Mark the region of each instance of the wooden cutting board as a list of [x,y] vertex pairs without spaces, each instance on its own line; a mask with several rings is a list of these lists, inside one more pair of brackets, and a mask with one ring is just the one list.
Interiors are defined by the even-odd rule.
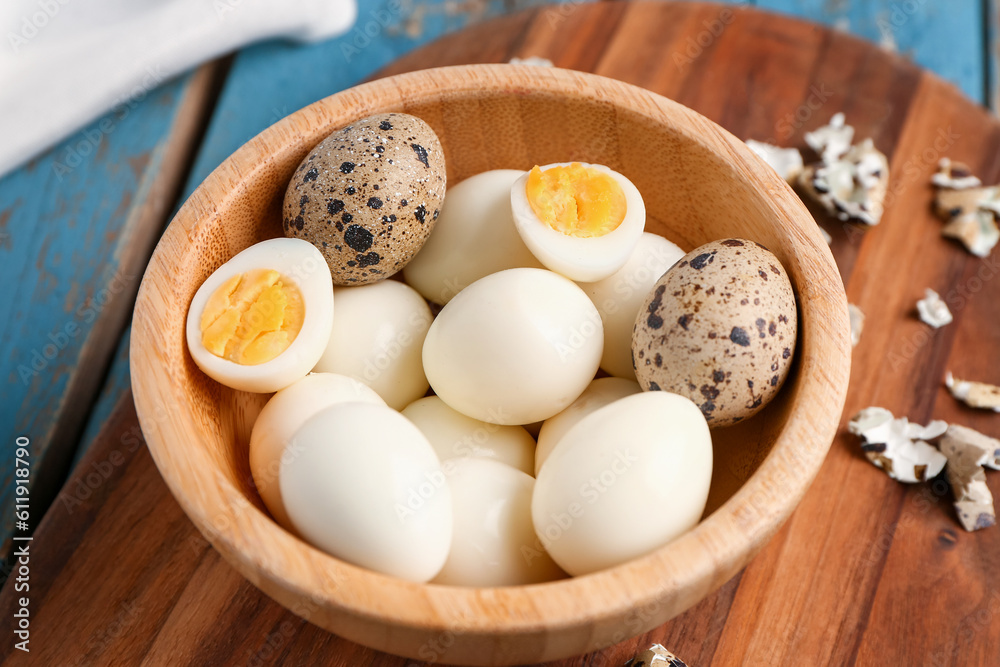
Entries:
[[[978,260],[940,236],[941,224],[931,215],[929,178],[940,156],[965,161],[988,183],[1000,182],[1000,124],[948,84],[877,47],[817,26],[752,10],[691,3],[651,4],[606,3],[535,10],[490,22],[446,38],[397,61],[385,74],[433,66],[540,56],[562,66],[610,76],[654,90],[692,107],[740,136],[802,147],[802,135],[843,110],[860,137],[871,136],[891,160],[890,204],[881,226],[866,231],[821,218],[834,237],[833,248],[851,300],[868,315],[864,334],[857,348],[845,419],[868,405],[880,405],[920,423],[939,417],[1000,437],[1000,415],[966,409],[950,398],[940,382],[947,369],[962,377],[1000,384],[1000,255]],[[907,487],[889,479],[861,456],[855,438],[839,436],[816,482],[791,520],[744,571],[688,612],[650,633],[560,665],[617,665],[652,642],[662,642],[691,665],[788,664],[989,665],[1000,657],[1000,527],[968,535],[956,523],[947,486],[941,482]],[[42,665],[91,664],[409,665],[415,663],[352,644],[310,625],[270,600],[226,565],[190,523],[161,480],[143,444],[130,397],[126,397],[47,515],[30,544],[31,654],[21,654],[9,638],[0,645],[0,659],[18,658]],[[915,318],[914,303],[928,286],[952,300],[955,322],[935,332]],[[16,569],[0,595],[0,615],[11,620],[19,597]],[[1000,494],[1000,472],[987,475],[994,494]]]

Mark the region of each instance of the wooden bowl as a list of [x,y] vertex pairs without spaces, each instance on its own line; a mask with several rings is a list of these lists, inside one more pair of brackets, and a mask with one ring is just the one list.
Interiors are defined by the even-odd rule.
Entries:
[[[839,273],[813,219],[787,185],[732,135],[693,111],[649,91],[602,77],[557,69],[499,65],[473,65],[415,72],[368,83],[321,100],[278,122],[247,143],[215,170],[182,207],[157,247],[144,278],[135,308],[131,350],[132,384],[140,422],[155,463],[188,517],[234,567],[270,596],[310,622],[361,644],[419,659],[454,664],[496,665],[545,661],[598,649],[651,629],[695,604],[738,572],[789,517],[818,470],[834,437],[848,385],[850,350],[846,300]],[[606,164],[630,177],[645,197],[648,230],[666,235],[687,250],[719,237],[744,236],[768,246],[785,265],[799,297],[800,330],[795,367],[779,397],[756,417],[737,427],[715,431],[715,470],[707,515],[695,529],[649,555],[589,576],[532,586],[480,589],[414,584],[352,566],[309,546],[280,528],[265,512],[249,473],[248,442],[252,422],[267,396],[244,394],[219,385],[199,371],[186,350],[184,331],[188,304],[200,283],[233,254],[260,240],[281,235],[281,202],[292,172],[310,149],[329,133],[363,116],[399,110],[420,116],[437,131],[446,153],[450,184],[485,170],[575,160]]]

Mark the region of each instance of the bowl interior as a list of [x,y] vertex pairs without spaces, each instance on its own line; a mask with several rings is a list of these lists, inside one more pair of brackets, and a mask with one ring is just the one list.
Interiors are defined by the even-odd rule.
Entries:
[[[143,430],[160,471],[192,520],[230,561],[264,591],[312,621],[357,641],[414,657],[429,636],[459,625],[465,629],[444,661],[499,662],[547,659],[589,650],[652,627],[696,602],[742,567],[794,508],[829,447],[843,403],[849,354],[844,293],[831,256],[808,214],[785,184],[725,131],[689,110],[650,93],[596,76],[509,66],[471,66],[414,73],[371,83],[323,100],[279,122],[239,150],[208,179],[183,207],[156,250],[139,295],[133,338],[133,384]],[[714,431],[715,469],[706,520],[695,530],[653,554],[607,572],[552,584],[486,591],[406,584],[339,562],[288,535],[269,519],[250,476],[247,447],[253,420],[268,397],[233,391],[214,382],[199,372],[183,346],[187,304],[202,281],[223,262],[252,243],[281,235],[281,205],[286,186],[297,164],[323,136],[359,117],[398,110],[419,116],[435,128],[446,153],[449,185],[481,171],[576,160],[604,164],[628,176],[642,193],[647,209],[647,231],[661,234],[687,250],[721,237],[738,236],[758,241],[774,252],[788,270],[800,304],[800,334],[795,366],[778,398],[757,416],[737,426]],[[662,606],[625,631],[624,618],[632,607],[654,599]],[[488,637],[494,643],[488,660],[471,648]]]

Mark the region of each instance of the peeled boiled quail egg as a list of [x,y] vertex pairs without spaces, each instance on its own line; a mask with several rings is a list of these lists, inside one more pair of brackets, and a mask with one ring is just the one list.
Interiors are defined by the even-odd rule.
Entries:
[[531,500],[535,481],[530,475],[493,460],[467,458],[444,463],[453,500],[454,531],[451,548],[445,564],[433,583],[463,586],[490,587],[533,584],[566,577],[545,551],[534,532],[531,515]]
[[387,406],[370,403],[347,402],[331,405],[310,418],[296,431],[289,446],[296,453],[282,459],[279,475],[280,492],[294,529],[311,544],[347,562],[414,582],[427,582],[439,573],[448,555],[452,538],[452,503],[450,489],[436,454],[421,432],[404,417]]
[[378,283],[354,287],[336,287],[334,293],[339,308],[326,348],[315,367],[316,372],[329,372],[350,376],[366,384],[376,391],[390,407],[399,410],[426,393],[428,384],[421,362],[422,344],[432,320],[432,314],[426,302],[414,289],[398,281],[383,281]]
[[363,402],[384,405],[384,401],[368,386],[350,377],[328,373],[312,373],[279,391],[267,401],[254,423],[249,446],[250,467],[257,490],[271,514],[279,524],[290,530],[291,526],[279,489],[278,478],[281,460],[297,454],[289,445],[296,430],[309,418],[330,405],[342,402]]
[[416,256],[404,267],[403,274],[406,281],[430,301],[444,305],[469,284],[492,273],[509,268],[542,266],[525,245],[515,228],[511,211],[510,187],[524,172],[519,170],[501,169],[476,174],[449,188],[432,234]]
[[575,281],[593,282],[610,276],[625,264],[642,235],[645,223],[645,207],[639,191],[626,177],[604,166],[574,162],[537,166],[516,180],[511,190],[511,205],[516,227],[525,244],[544,266]]
[[631,355],[633,326],[637,315],[647,295],[662,275],[684,255],[684,251],[667,239],[651,233],[644,232],[625,265],[609,277],[596,282],[580,283],[580,287],[590,296],[601,315],[605,332],[605,342],[601,368],[611,375],[629,379],[636,378]]
[[558,442],[572,426],[591,413],[604,406],[628,395],[639,393],[641,389],[637,382],[620,378],[608,377],[594,380],[580,396],[568,407],[558,414],[548,419],[543,423],[539,432],[535,454],[534,470],[536,475]]
[[305,376],[322,356],[332,328],[334,299],[330,271],[321,253],[308,242],[297,239],[278,238],[259,243],[242,251],[211,274],[196,292],[188,312],[186,330],[187,344],[192,357],[201,370],[220,383],[238,390],[261,393],[278,391]]
[[415,401],[402,410],[402,414],[409,419],[424,433],[442,461],[461,458],[489,458],[506,464],[532,475],[535,447],[535,440],[522,426],[506,426],[484,422],[467,416],[451,408],[439,396],[429,396]]
[[518,267],[492,274],[465,288],[443,308],[431,326],[423,346],[423,366],[432,389],[451,408],[484,422],[511,425],[527,424],[550,417],[570,405],[587,387],[597,370],[603,347],[603,333],[599,314],[586,294],[574,282],[548,270]]
[[696,525],[705,509],[714,461],[709,428],[699,408],[687,398],[664,392],[645,392],[624,397],[597,410],[576,423],[559,441],[537,476],[532,502],[533,523],[539,539],[555,563],[576,577],[610,567],[654,551]]

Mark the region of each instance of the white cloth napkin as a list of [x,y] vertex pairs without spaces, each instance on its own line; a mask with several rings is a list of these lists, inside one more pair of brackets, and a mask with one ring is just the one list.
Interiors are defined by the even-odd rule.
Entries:
[[0,110],[0,177],[121,103],[144,95],[167,79],[209,59],[263,38],[285,37],[303,41],[319,41],[346,31],[356,19],[356,0],[5,0],[0,5]]

